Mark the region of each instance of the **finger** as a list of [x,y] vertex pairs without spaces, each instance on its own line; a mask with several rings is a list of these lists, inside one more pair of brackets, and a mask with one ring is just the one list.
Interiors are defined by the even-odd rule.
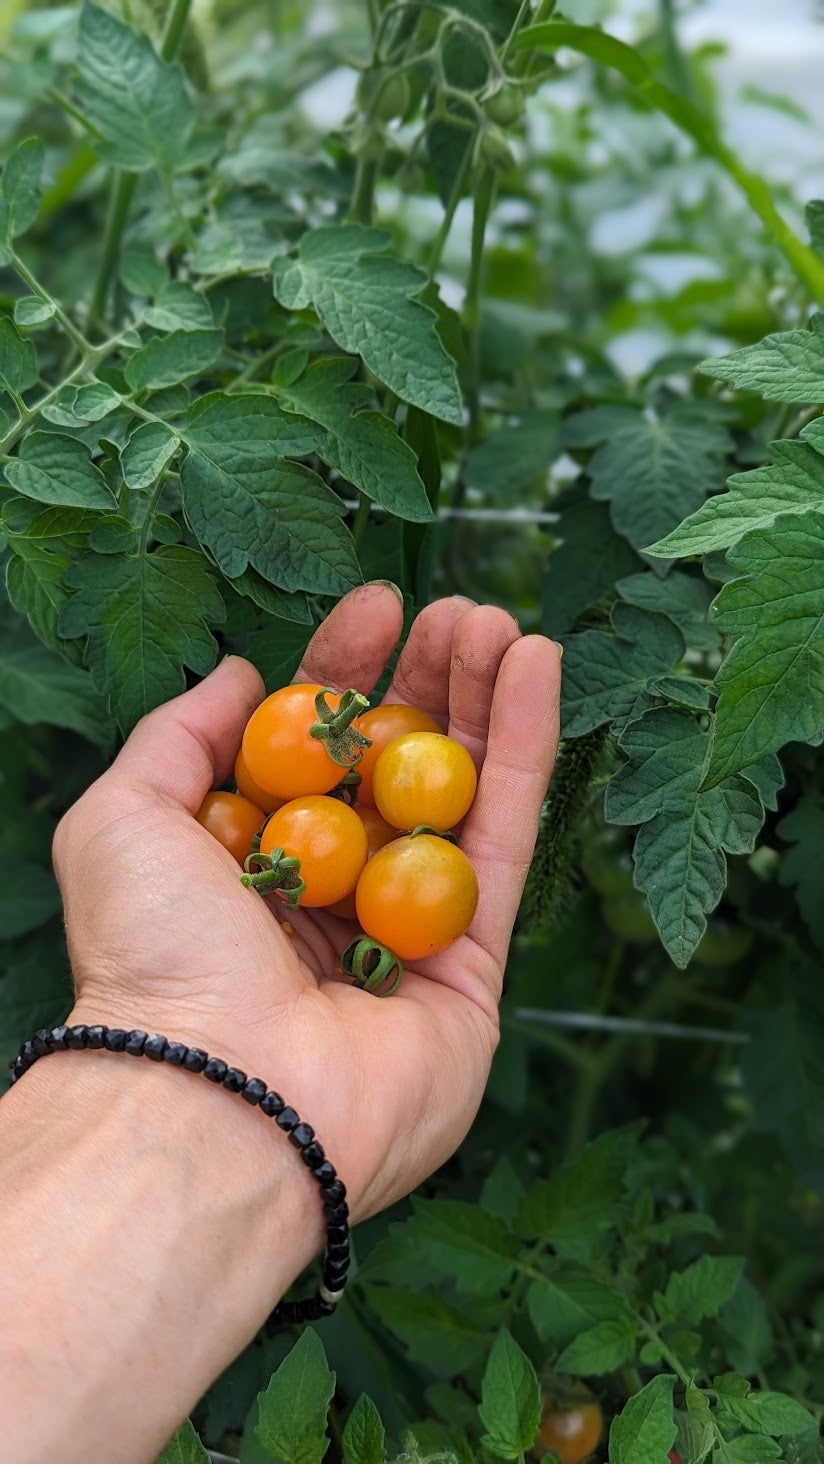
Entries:
[[492,606],[478,606],[468,611],[456,624],[453,636],[449,688],[449,735],[467,748],[479,769],[485,757],[490,714],[496,681],[503,658],[510,646],[520,638],[520,631],[513,617],[503,610]]
[[459,621],[475,606],[475,602],[462,596],[453,596],[427,605],[415,619],[399,659],[384,701],[414,705],[428,712],[446,727],[449,713],[449,679],[454,631]]
[[103,780],[111,797],[112,784],[121,783],[162,797],[195,813],[209,790],[227,779],[240,745],[245,724],[265,693],[262,681],[255,668],[240,657],[229,656],[214,671],[193,689],[155,709],[139,722]]
[[351,591],[338,602],[313,636],[294,678],[298,681],[311,681],[340,691],[350,687],[366,693],[371,691],[383,672],[401,634],[403,619],[402,593],[395,587],[380,581],[361,586]]
[[559,728],[560,658],[556,644],[541,636],[527,636],[511,645],[502,659],[492,705],[486,758],[480,776],[477,796],[464,825],[460,844],[472,862],[478,876],[480,892],[478,910],[468,933],[502,968],[535,843],[541,811],[557,749]]

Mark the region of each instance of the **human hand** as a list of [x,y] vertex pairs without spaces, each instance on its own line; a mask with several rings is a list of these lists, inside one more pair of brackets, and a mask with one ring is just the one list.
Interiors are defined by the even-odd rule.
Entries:
[[[229,657],[200,686],[151,713],[137,728],[113,765],[68,813],[58,830],[54,848],[77,992],[72,1021],[146,1028],[204,1047],[270,1083],[311,1123],[345,1183],[356,1221],[409,1191],[455,1150],[477,1111],[497,1038],[497,1004],[508,945],[557,743],[559,660],[556,646],[539,636],[521,637],[511,616],[458,598],[436,602],[417,616],[385,699],[421,705],[469,749],[480,771],[478,792],[459,839],[479,875],[480,901],[470,931],[446,951],[406,970],[401,990],[385,1001],[342,982],[334,968],[353,930],[322,911],[287,912],[296,939],[281,929],[282,906],[240,886],[237,863],[192,818],[207,791],[229,775],[247,719],[264,694],[258,674],[246,661]],[[296,678],[369,693],[380,676],[401,631],[401,607],[393,591],[376,583],[353,591],[336,606],[308,648]]]

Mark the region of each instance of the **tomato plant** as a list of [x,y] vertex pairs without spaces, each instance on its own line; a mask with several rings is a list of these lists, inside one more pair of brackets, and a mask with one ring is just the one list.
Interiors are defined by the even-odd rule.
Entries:
[[197,821],[242,865],[252,848],[252,841],[263,825],[265,817],[264,811],[245,797],[228,792],[212,792],[207,795],[195,816]]
[[372,794],[376,806],[384,818],[395,828],[411,830],[419,825],[426,825],[439,831],[451,830],[463,818],[470,808],[477,786],[477,774],[471,756],[461,744],[439,732],[415,731],[406,733],[389,743],[379,755],[372,774]]
[[354,889],[367,858],[368,846],[366,828],[355,812],[339,800],[316,795],[291,800],[274,813],[266,823],[260,842],[260,853],[265,856],[278,849],[300,861],[300,876],[305,886],[300,896],[300,904],[307,907],[328,906],[340,901]]
[[401,837],[386,845],[370,859],[359,879],[356,890],[357,917],[365,933],[392,950],[403,961],[423,959],[444,949],[466,931],[474,915],[478,899],[477,877],[468,858],[455,845],[434,835],[421,834]]

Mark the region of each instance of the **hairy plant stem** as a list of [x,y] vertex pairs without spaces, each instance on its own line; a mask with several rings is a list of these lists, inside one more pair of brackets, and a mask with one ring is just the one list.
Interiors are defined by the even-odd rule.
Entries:
[[0,456],[8,453],[22,435],[28,425],[43,409],[51,404],[65,387],[72,384],[88,372],[93,372],[98,365],[118,348],[121,342],[121,335],[117,334],[97,347],[89,347],[80,362],[59,382],[30,407],[24,407],[24,414],[0,440]]
[[434,278],[440,266],[443,253],[454,219],[457,208],[463,195],[469,172],[472,154],[471,142],[467,148],[453,183],[439,230],[432,247],[427,264],[427,269],[430,279]]
[[54,316],[67,337],[82,355],[86,356],[93,348],[83,335],[74,325],[59,305],[28,269],[18,255],[14,254],[12,258],[12,267],[34,295],[52,307]]
[[481,174],[475,196],[472,229],[470,264],[464,308],[464,322],[469,346],[469,386],[468,395],[469,417],[469,445],[474,445],[480,437],[480,396],[481,380],[480,337],[480,311],[485,233],[496,190],[496,174],[487,166]]
[[358,507],[355,516],[352,533],[356,550],[360,550],[365,534],[368,522],[371,505],[371,501],[362,491],[359,496]]
[[170,62],[176,57],[183,35],[191,6],[191,0],[172,0],[165,21],[160,51],[161,56],[165,61]]
[[374,211],[374,194],[379,172],[379,160],[361,155],[358,159],[352,196],[349,211],[349,219],[366,224],[372,224]]

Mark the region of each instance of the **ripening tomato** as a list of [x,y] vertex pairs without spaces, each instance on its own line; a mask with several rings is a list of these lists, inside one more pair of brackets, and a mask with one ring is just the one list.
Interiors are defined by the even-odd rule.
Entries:
[[[367,860],[371,858],[378,850],[397,838],[397,831],[390,826],[374,808],[355,806],[354,811],[360,819],[366,831],[368,844]],[[344,899],[329,907],[329,912],[345,919],[355,920],[357,915],[354,889]]]
[[542,1459],[547,1450],[553,1450],[561,1464],[580,1464],[592,1454],[600,1440],[603,1418],[600,1404],[588,1394],[570,1407],[562,1408],[550,1399],[544,1399],[541,1423],[531,1454],[534,1459]]
[[440,726],[432,716],[421,709],[403,704],[381,704],[362,714],[357,723],[358,729],[371,740],[372,745],[364,751],[356,769],[362,778],[357,790],[358,802],[375,807],[372,787],[374,768],[379,756],[389,744],[405,734],[420,731],[440,732]]
[[264,824],[265,812],[241,795],[228,792],[212,792],[207,795],[195,816],[198,822],[242,865],[251,851],[252,840]]
[[477,775],[471,756],[461,744],[440,733],[421,731],[406,734],[391,742],[380,755],[375,765],[372,786],[375,805],[386,820],[397,829],[412,829],[420,825],[427,825],[439,831],[450,830],[464,817],[472,803],[477,785]]
[[250,775],[243,759],[242,748],[238,753],[234,767],[234,778],[238,792],[256,806],[268,814],[274,812],[285,800],[275,797],[260,787]]
[[383,847],[368,862],[357,884],[356,895],[357,916],[364,933],[388,947],[402,960],[422,959],[443,950],[466,931],[474,915],[478,900],[477,876],[467,856],[453,844],[435,835],[422,834],[398,838]]
[[[257,784],[273,797],[286,801],[306,795],[328,793],[341,779],[346,771],[331,759],[323,742],[310,736],[310,728],[316,723],[315,698],[324,688],[317,684],[296,683],[280,689],[265,699],[250,717],[243,735],[242,756],[248,773]],[[331,692],[326,699],[333,710],[339,706],[341,696]]]
[[307,885],[298,902],[303,907],[327,906],[342,899],[353,890],[366,863],[368,847],[366,829],[357,814],[339,799],[322,796],[307,796],[287,802],[273,814],[266,824],[261,840],[261,852],[270,855],[275,848],[282,847],[285,853],[300,859],[300,875]]
[[673,1450],[668,1453],[668,1459],[671,1464],[683,1464],[680,1455],[675,1451]]

